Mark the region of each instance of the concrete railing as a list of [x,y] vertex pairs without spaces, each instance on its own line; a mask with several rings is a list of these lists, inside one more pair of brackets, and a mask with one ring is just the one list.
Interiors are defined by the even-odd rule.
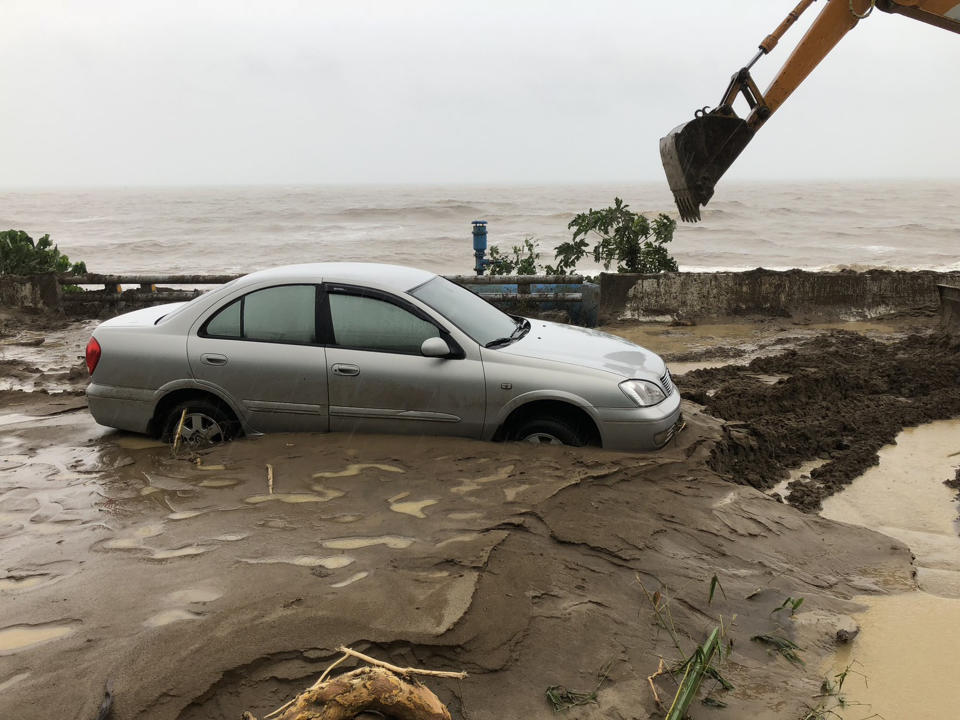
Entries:
[[[0,301],[4,304],[64,311],[73,315],[96,316],[127,311],[154,304],[189,300],[203,292],[198,287],[220,285],[236,279],[240,275],[108,274],[89,273],[81,276],[53,275],[4,279],[8,281],[0,287]],[[597,325],[600,290],[598,285],[585,282],[582,276],[466,276],[447,276],[497,305],[519,314],[556,314],[558,319],[566,319],[579,324],[593,326]]]

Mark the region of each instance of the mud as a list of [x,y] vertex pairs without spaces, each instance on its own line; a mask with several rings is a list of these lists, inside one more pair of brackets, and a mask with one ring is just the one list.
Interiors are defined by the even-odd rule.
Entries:
[[0,307],[0,392],[14,390],[56,393],[81,393],[88,380],[83,354],[85,345],[96,322],[76,322],[41,314],[33,314]]
[[[665,603],[684,655],[722,620],[733,649],[721,671],[736,689],[715,695],[729,707],[693,709],[716,719],[801,717],[814,700],[846,615],[861,617],[878,593],[915,590],[910,551],[896,539],[801,512],[754,488],[771,488],[794,470],[789,493],[806,497],[829,486],[819,475],[836,463],[852,469],[879,438],[933,414],[936,397],[950,413],[958,384],[957,347],[936,336],[904,339],[914,321],[850,325],[862,334],[778,321],[700,326],[625,326],[616,330],[672,358],[672,369],[733,362],[741,365],[688,372],[676,384],[726,423],[685,400],[689,428],[664,452],[636,456],[594,450],[483,443],[451,439],[324,435],[281,435],[236,441],[199,457],[174,459],[165,444],[97,427],[85,412],[78,381],[58,377],[81,352],[89,329],[80,324],[8,331],[10,360],[25,364],[23,386],[56,393],[0,391],[0,717],[95,716],[109,680],[115,696],[113,718],[234,719],[247,709],[260,718],[312,683],[344,644],[400,665],[469,671],[468,679],[429,682],[457,719],[554,718],[543,691],[550,685],[592,691],[600,668],[610,668],[595,703],[565,712],[576,719],[661,717],[646,681],[662,657],[671,664],[683,656],[655,616],[645,589]],[[758,633],[789,636],[803,648],[800,669],[749,639]],[[772,612],[788,597],[804,597],[803,614]],[[669,677],[660,679],[661,696],[671,698],[677,686]],[[723,591],[707,599],[714,574]]]
[[[901,429],[930,421],[960,416],[960,340],[941,334],[912,335],[893,342],[884,342],[846,331],[831,331],[775,356],[755,358],[747,366],[728,366],[689,372],[678,384],[685,398],[704,404],[710,414],[730,421],[709,461],[709,466],[734,482],[769,489],[787,476],[788,470],[818,457],[827,461],[810,472],[810,479],[790,482],[788,500],[795,506],[811,511],[819,509],[822,499],[836,493],[878,461],[877,450],[894,440]],[[774,383],[764,381],[764,376],[778,376]]]
[[[113,684],[114,718],[235,719],[246,709],[261,717],[313,682],[343,644],[398,664],[470,672],[468,679],[429,683],[457,718],[554,717],[543,691],[552,685],[591,690],[600,667],[610,667],[596,703],[567,712],[570,718],[658,718],[647,680],[662,656],[672,663],[681,656],[658,623],[643,589],[661,594],[685,654],[722,618],[734,648],[722,672],[737,687],[722,696],[729,708],[709,711],[712,718],[794,718],[818,691],[817,672],[798,669],[748,639],[757,633],[782,633],[797,640],[811,669],[828,660],[836,640],[819,626],[800,624],[770,612],[788,596],[804,596],[805,606],[834,618],[862,609],[852,598],[867,588],[912,588],[910,555],[903,545],[880,535],[801,513],[749,487],[730,485],[707,466],[713,448],[727,433],[723,425],[687,403],[688,428],[665,452],[628,456],[599,450],[482,443],[455,439],[285,435],[239,440],[196,459],[173,459],[167,447],[97,427],[83,410],[81,397],[10,393],[0,416],[12,417],[0,437],[0,579],[0,638],[17,638],[0,658],[0,717],[41,718],[69,708],[70,716],[94,717],[108,680]],[[306,502],[245,502],[252,497],[311,498]],[[713,574],[722,582],[723,594],[707,600]],[[676,685],[664,678],[660,691],[669,698]]]

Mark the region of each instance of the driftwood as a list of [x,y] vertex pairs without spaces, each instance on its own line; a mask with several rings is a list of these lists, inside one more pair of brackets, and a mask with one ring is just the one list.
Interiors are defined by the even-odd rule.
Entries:
[[[351,720],[364,712],[374,712],[392,720],[452,720],[449,711],[431,690],[413,679],[402,678],[385,668],[377,667],[364,667],[316,684],[302,693],[284,708],[278,720]],[[245,718],[253,717],[246,713]]]

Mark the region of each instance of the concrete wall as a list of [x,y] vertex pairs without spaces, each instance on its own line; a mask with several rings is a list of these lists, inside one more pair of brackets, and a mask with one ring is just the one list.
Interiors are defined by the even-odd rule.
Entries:
[[938,289],[940,295],[941,321],[941,325],[944,330],[955,335],[960,335],[960,285],[956,286],[940,285]]
[[608,319],[638,319],[667,321],[681,319],[758,315],[834,319],[859,319],[919,308],[936,308],[938,304],[937,284],[960,285],[960,272],[906,271],[873,270],[864,272],[813,272],[794,270],[781,272],[758,269],[744,272],[635,274],[601,274],[601,313]]
[[0,305],[11,307],[25,308],[48,312],[62,313],[61,296],[61,290],[57,277],[53,272],[40,275],[26,276],[0,275]]

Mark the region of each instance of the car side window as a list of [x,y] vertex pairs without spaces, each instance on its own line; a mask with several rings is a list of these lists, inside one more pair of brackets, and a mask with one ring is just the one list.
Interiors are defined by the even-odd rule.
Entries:
[[334,342],[341,346],[387,352],[419,354],[423,340],[440,335],[437,327],[392,303],[372,297],[332,292],[328,295]]
[[205,325],[204,334],[215,337],[254,340],[285,343],[308,344],[317,342],[316,325],[316,287],[312,285],[290,285],[268,288],[253,292],[235,301],[221,310]]
[[242,300],[236,300],[217,313],[206,325],[205,330],[205,334],[216,337],[231,338],[241,338],[241,314]]

